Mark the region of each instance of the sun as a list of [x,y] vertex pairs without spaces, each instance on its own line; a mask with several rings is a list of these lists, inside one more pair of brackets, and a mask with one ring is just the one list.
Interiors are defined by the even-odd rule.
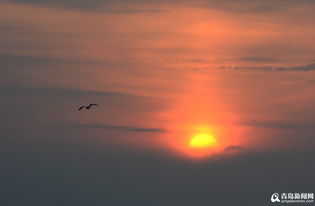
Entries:
[[217,144],[217,140],[212,136],[208,134],[196,134],[189,142],[189,146],[195,148],[205,148],[209,147],[214,146]]

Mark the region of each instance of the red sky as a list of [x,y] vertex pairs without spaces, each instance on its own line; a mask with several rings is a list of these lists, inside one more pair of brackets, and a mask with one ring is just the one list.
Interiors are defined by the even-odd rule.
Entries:
[[[128,127],[161,128],[166,131],[159,134],[152,134],[153,138],[126,138],[136,147],[157,147],[161,149],[185,153],[188,140],[199,130],[195,128],[206,127],[217,139],[220,146],[218,153],[224,153],[226,148],[234,146],[251,150],[267,150],[275,148],[314,145],[314,140],[308,139],[315,119],[312,109],[315,101],[314,90],[314,71],[315,34],[314,15],[306,2],[296,5],[286,3],[273,5],[276,11],[266,9],[270,2],[263,2],[232,4],[206,4],[202,1],[193,3],[188,1],[181,4],[175,1],[170,3],[142,2],[131,4],[118,3],[100,6],[100,11],[64,7],[59,5],[14,3],[9,1],[1,1],[0,5],[2,57],[9,61],[5,76],[0,77],[3,85],[42,88],[53,88],[105,92],[113,92],[153,99],[148,110],[140,108],[136,113],[133,108],[124,108],[125,112],[120,112],[114,105],[98,110],[98,114],[86,114],[82,117],[70,114],[62,115],[58,118],[71,122],[102,125],[119,125]],[[10,57],[15,63],[14,57],[23,59],[21,65],[10,68]],[[101,131],[91,131],[100,141],[105,133]],[[118,139],[105,141],[125,143]]]

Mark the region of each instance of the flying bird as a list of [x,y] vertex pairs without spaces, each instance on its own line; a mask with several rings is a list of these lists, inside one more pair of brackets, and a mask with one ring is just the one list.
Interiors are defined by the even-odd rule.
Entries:
[[84,108],[88,109],[88,110],[93,106],[100,106],[97,104],[91,104],[87,106],[83,106],[79,107],[78,111],[79,109],[79,111],[83,109]]

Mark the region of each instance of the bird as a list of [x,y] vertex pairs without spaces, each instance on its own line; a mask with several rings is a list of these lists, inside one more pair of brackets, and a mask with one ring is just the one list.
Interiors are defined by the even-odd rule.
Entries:
[[83,109],[84,108],[88,109],[88,110],[93,106],[100,106],[97,104],[91,103],[93,104],[91,104],[87,106],[83,106],[79,107],[78,111],[79,109],[79,111]]

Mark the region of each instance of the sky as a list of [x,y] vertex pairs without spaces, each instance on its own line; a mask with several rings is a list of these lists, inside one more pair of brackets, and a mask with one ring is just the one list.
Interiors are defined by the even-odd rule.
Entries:
[[[0,204],[10,206],[79,206],[83,205],[142,206],[196,206],[211,205],[234,206],[271,205],[270,198],[273,193],[298,193],[315,191],[315,92],[315,1],[311,0],[180,0],[115,0],[40,0],[0,0],[0,165]],[[191,146],[190,141],[198,135],[209,135],[216,143],[202,148]],[[78,111],[79,106],[95,103],[100,105],[89,110]]]

